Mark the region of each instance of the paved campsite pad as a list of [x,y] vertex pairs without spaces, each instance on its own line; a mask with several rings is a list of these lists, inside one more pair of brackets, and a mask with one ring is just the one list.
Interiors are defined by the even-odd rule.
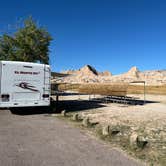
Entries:
[[108,146],[101,141],[95,139],[82,132],[80,129],[76,128],[65,123],[65,121],[60,120],[54,117],[46,116],[46,114],[22,115],[13,114],[8,110],[0,110],[0,165],[3,166],[43,166],[108,166],[137,166],[141,164],[134,160],[128,157],[121,152]]

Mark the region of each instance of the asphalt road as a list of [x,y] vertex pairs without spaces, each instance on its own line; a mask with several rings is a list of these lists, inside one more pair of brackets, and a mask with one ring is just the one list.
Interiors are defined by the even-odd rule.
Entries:
[[140,166],[141,164],[130,158],[125,155],[121,152],[112,148],[104,143],[86,134],[79,129],[69,125],[65,122],[54,117],[47,116],[46,114],[41,114],[19,115],[11,113],[9,110],[0,110],[0,166]]

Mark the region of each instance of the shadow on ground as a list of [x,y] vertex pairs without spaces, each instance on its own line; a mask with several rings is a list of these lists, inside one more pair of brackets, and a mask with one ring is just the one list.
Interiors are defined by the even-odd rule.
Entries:
[[[134,99],[130,97],[124,97],[126,98],[114,96],[106,96],[108,97],[92,98],[89,100],[71,100],[59,101],[57,102],[54,100],[51,101],[51,106],[47,107],[37,107],[19,108],[11,108],[10,110],[13,114],[22,115],[42,114],[46,114],[59,113],[63,110],[66,110],[66,112],[70,112],[81,111],[85,110],[98,108],[102,107],[106,107],[106,103],[115,103],[124,104],[124,106],[131,105],[145,105],[144,100]],[[159,103],[156,101],[147,101],[146,99],[146,104],[151,103]]]
[[10,109],[11,113],[19,115],[25,115],[42,114],[46,114],[59,113],[63,110],[66,110],[68,112],[83,111],[81,110],[93,109],[103,107],[105,107],[102,103],[101,101],[96,102],[92,101],[80,100],[68,100],[64,101],[60,101],[57,103],[56,101],[52,101],[50,107],[28,107],[12,108]]
[[26,115],[41,114],[51,114],[52,112],[52,111],[51,107],[20,107],[18,108],[10,108],[10,110],[12,114],[21,115]]
[[64,101],[59,101],[56,108],[57,108],[57,112],[61,112],[62,110],[66,110],[68,112],[82,111],[85,110],[98,108],[102,107],[106,107],[105,106],[102,101],[97,101],[81,100],[68,100]]

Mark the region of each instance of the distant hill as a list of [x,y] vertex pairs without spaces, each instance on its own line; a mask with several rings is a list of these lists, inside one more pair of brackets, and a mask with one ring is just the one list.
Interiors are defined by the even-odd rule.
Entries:
[[[95,68],[90,65],[85,65],[85,66],[77,70],[68,70],[61,73],[66,74],[68,74],[69,75],[58,80],[58,82],[77,83],[103,83],[122,82],[143,81],[146,81],[146,84],[151,85],[161,85],[166,84],[166,70],[153,70],[145,71],[141,72],[136,66],[132,67],[128,72],[120,74],[121,75],[112,75],[112,73],[108,71],[100,72],[98,72]],[[53,78],[56,80],[56,77]]]

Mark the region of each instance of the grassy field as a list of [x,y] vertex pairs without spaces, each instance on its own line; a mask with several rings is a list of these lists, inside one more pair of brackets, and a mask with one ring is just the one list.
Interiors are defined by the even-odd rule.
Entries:
[[66,91],[70,90],[74,91],[78,91],[80,84],[76,84],[64,83],[52,83],[51,86],[51,90],[56,91]]
[[84,84],[80,85],[78,90],[80,93],[87,94],[96,94],[105,95],[120,96],[125,96],[127,94],[127,90],[128,84]]
[[[52,84],[52,89],[57,90],[63,91],[70,90],[86,94],[93,94],[110,95],[115,95],[119,96],[129,94],[143,94],[144,92],[144,86],[136,85],[118,84],[76,84],[63,83],[59,84]],[[166,85],[162,85],[158,86],[146,86],[146,89],[145,87],[146,94],[147,94],[166,95]]]
[[[146,94],[151,94],[162,95],[166,95],[166,85],[163,85],[159,86],[146,86],[145,88]],[[134,85],[129,85],[127,92],[129,94],[143,94],[144,92],[144,86]]]

